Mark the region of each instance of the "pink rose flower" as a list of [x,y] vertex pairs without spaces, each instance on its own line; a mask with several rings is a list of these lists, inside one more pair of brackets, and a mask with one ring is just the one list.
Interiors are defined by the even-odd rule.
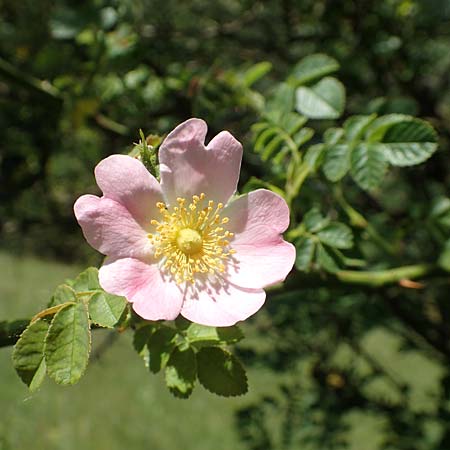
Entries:
[[126,297],[137,314],[147,320],[174,320],[180,313],[191,322],[213,326],[230,326],[249,317],[261,308],[265,300],[264,287],[283,281],[292,268],[295,258],[295,250],[292,244],[285,242],[281,235],[289,226],[289,210],[285,200],[264,188],[236,198],[231,198],[237,189],[243,147],[228,131],[222,131],[205,147],[206,123],[199,119],[191,119],[177,126],[167,137],[159,150],[161,182],[157,181],[137,159],[123,155],[112,155],[101,161],[95,168],[95,178],[104,196],[84,195],[77,200],[74,206],[75,215],[89,244],[107,257],[99,272],[100,285],[108,292]]

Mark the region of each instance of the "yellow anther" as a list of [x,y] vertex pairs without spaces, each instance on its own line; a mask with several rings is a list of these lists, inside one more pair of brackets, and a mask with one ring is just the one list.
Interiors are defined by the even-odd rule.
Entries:
[[225,239],[234,235],[217,224],[223,225],[229,222],[228,217],[220,218],[220,211],[223,207],[222,203],[215,204],[214,200],[209,200],[206,207],[197,209],[197,204],[206,198],[205,194],[193,195],[191,203],[187,203],[185,198],[178,197],[174,206],[169,207],[161,201],[156,204],[162,217],[160,221],[153,219],[150,223],[156,228],[156,232],[147,235],[155,249],[154,257],[162,259],[162,268],[172,275],[175,281],[180,284],[186,282],[195,283],[196,274],[215,274],[224,272],[229,255],[236,251],[229,249],[229,242]]

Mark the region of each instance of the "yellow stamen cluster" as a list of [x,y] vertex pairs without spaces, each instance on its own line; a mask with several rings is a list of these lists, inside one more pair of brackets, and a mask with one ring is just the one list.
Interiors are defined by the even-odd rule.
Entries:
[[204,192],[198,196],[194,195],[188,206],[185,198],[177,198],[177,205],[169,208],[166,204],[158,201],[157,206],[162,216],[162,221],[152,220],[151,224],[156,227],[156,232],[148,235],[155,248],[155,257],[163,259],[162,267],[172,275],[177,283],[189,282],[194,283],[196,274],[217,274],[225,271],[225,263],[229,256],[236,252],[229,248],[230,243],[228,239],[233,237],[233,233],[225,230],[222,226],[230,220],[226,217],[221,217],[222,203],[215,204],[212,200],[206,201]]

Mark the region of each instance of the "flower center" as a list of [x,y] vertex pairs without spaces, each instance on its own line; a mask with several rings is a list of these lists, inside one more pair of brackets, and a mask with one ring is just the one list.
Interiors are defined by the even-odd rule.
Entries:
[[176,241],[179,249],[183,252],[188,255],[192,255],[200,252],[203,246],[203,241],[201,236],[199,232],[193,229],[189,228],[184,228],[179,231]]
[[155,233],[149,234],[148,236],[155,248],[155,257],[163,259],[162,267],[168,271],[178,284],[188,281],[194,284],[196,274],[217,274],[225,271],[226,260],[236,251],[229,248],[230,244],[228,238],[233,237],[233,233],[225,230],[223,226],[230,220],[226,217],[221,217],[222,203],[215,204],[212,200],[206,201],[203,193],[198,196],[194,195],[188,206],[185,198],[177,198],[177,205],[170,207],[159,201],[157,206],[162,217],[160,221],[152,220],[151,224],[156,227]]

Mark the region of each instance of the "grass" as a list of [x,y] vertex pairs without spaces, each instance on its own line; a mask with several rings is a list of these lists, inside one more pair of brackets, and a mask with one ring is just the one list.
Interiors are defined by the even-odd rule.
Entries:
[[[150,448],[160,450],[184,449],[207,450],[245,450],[234,428],[234,411],[264,393],[271,393],[278,380],[274,375],[261,369],[249,370],[250,393],[246,397],[226,399],[215,396],[198,386],[189,401],[174,399],[166,388],[161,375],[151,375],[131,347],[131,336],[125,333],[97,359],[91,363],[79,384],[69,388],[59,387],[48,379],[38,392],[31,395],[15,374],[10,361],[11,348],[0,349],[0,404],[2,416],[0,423],[0,450],[13,450],[31,448],[35,450],[113,450]],[[55,287],[68,277],[72,277],[81,271],[79,267],[41,261],[31,258],[19,258],[0,252],[0,320],[26,318],[44,307]],[[398,352],[399,339],[381,329],[367,334],[361,345],[391,372],[413,388],[413,405],[417,410],[433,408],[430,398],[436,397],[441,369],[416,353]],[[345,416],[350,428],[347,438],[350,442],[349,450],[376,450],[383,433],[383,422],[377,417],[361,412],[354,412]],[[108,331],[95,331],[93,354],[109,336]],[[390,388],[375,383],[371,388],[386,394]],[[344,366],[346,357],[344,347],[341,355],[336,356]],[[318,450],[309,446],[304,449]]]

